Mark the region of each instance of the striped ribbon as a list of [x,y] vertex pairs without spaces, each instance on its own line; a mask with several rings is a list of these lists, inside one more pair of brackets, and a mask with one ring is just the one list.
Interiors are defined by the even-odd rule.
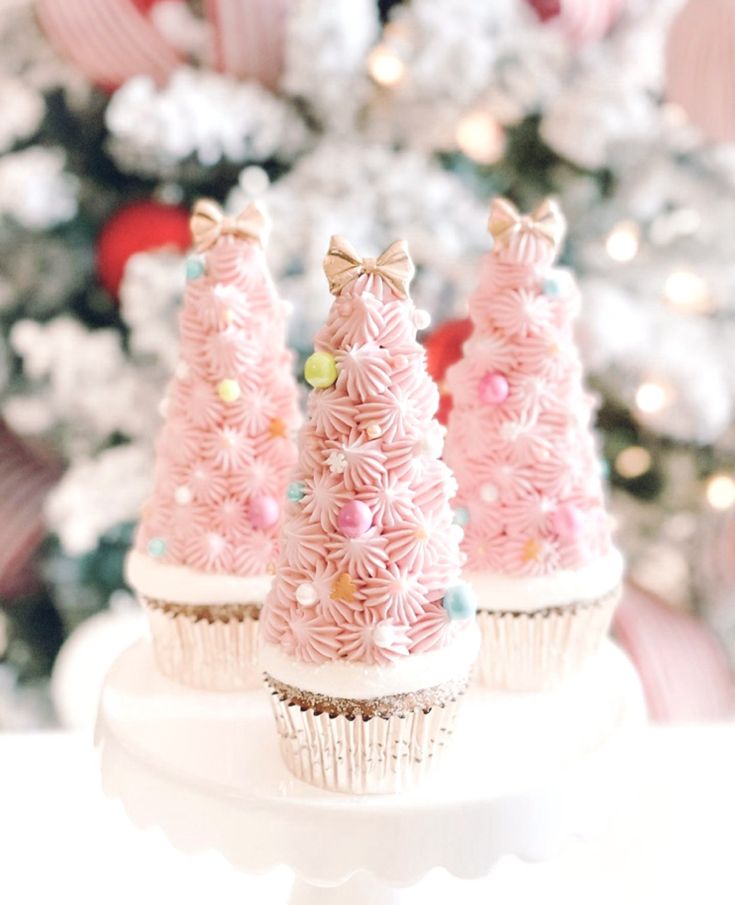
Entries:
[[[146,14],[156,5],[154,0],[36,0],[36,10],[42,28],[56,49],[95,83],[112,90],[134,75],[146,74],[162,85],[183,59],[156,27],[155,18]],[[283,67],[288,0],[204,0],[204,13],[209,22],[212,44],[210,56],[215,69],[241,79],[253,79],[272,89],[277,86]]]
[[56,49],[96,83],[108,89],[113,89],[135,74],[147,74],[161,85],[182,61],[176,51],[171,47],[142,10],[129,0],[36,0],[36,11],[42,28]]
[[288,0],[206,0],[205,5],[206,14],[213,27],[213,54],[214,68],[242,79],[254,79],[269,88],[276,88],[283,66],[286,18],[288,9]]
[[10,431],[7,426],[0,422],[0,598],[8,599],[24,593],[32,587],[34,577],[28,573],[28,565],[46,533],[43,515],[43,506],[46,495],[59,477],[61,469],[58,463],[46,459],[35,453]]
[[644,690],[651,719],[662,722],[725,719],[735,715],[735,685],[724,651],[706,626],[694,617],[675,609],[652,595],[636,587],[628,585],[614,621],[614,634],[637,668]]

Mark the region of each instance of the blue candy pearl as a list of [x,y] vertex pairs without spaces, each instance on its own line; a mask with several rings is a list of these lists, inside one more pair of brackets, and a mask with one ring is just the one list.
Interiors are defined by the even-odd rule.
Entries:
[[154,557],[162,557],[166,552],[166,543],[164,539],[160,537],[155,537],[148,542],[147,549],[149,554]]
[[199,256],[189,256],[186,261],[186,275],[187,279],[192,280],[197,279],[203,275],[205,271],[204,261]]
[[476,610],[476,602],[472,590],[466,583],[462,582],[448,589],[445,594],[443,600],[443,605],[448,615],[451,620],[464,620],[472,617]]
[[303,482],[299,481],[295,481],[290,483],[287,488],[287,500],[294,502],[299,502],[305,497],[305,486]]
[[467,508],[463,507],[455,508],[453,515],[453,519],[454,523],[464,528],[470,521],[470,514]]

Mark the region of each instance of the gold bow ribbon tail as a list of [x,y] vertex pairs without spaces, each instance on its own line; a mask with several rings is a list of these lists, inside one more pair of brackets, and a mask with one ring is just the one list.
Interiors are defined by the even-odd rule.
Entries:
[[513,203],[503,198],[495,198],[492,203],[488,224],[488,228],[496,244],[507,247],[514,237],[525,235],[536,236],[548,242],[555,253],[558,250],[566,232],[566,221],[558,203],[552,199],[546,199],[529,215],[521,214]]
[[221,236],[232,235],[242,238],[256,241],[264,248],[271,228],[270,219],[265,209],[258,202],[250,203],[236,218],[225,215],[218,203],[209,199],[200,199],[195,203],[190,220],[190,228],[194,247],[197,252],[205,252],[213,246]]
[[395,241],[377,258],[361,258],[349,241],[341,236],[333,236],[323,263],[324,269],[332,294],[337,295],[350,283],[364,274],[378,276],[389,285],[397,297],[405,299],[408,295],[408,289],[415,272],[406,240]]

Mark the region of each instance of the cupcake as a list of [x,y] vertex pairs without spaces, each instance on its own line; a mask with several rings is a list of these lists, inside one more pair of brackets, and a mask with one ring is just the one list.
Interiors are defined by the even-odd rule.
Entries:
[[440,459],[444,432],[434,418],[439,400],[415,332],[429,320],[407,296],[413,267],[404,242],[395,242],[379,259],[361,259],[342,237],[333,237],[324,265],[334,300],[325,326],[317,334],[314,354],[306,361],[305,376],[312,389],[308,401],[308,419],[299,436],[299,460],[282,526],[282,547],[275,580],[262,613],[260,661],[271,695],[284,761],[296,777],[323,788],[350,793],[391,792],[410,786],[430,767],[448,741],[458,703],[465,689],[479,643],[471,591],[460,579],[462,529],[454,523],[450,500],[457,488],[450,471]]
[[573,335],[573,323],[579,309],[579,294],[570,273],[553,266],[565,231],[564,217],[555,202],[545,201],[531,216],[521,216],[508,201],[494,200],[488,225],[495,244],[482,263],[479,285],[468,303],[473,330],[463,347],[463,358],[446,373],[453,406],[448,423],[445,457],[459,483],[456,518],[465,529],[463,549],[467,556],[466,577],[475,590],[482,644],[477,673],[486,686],[532,691],[553,685],[581,668],[605,639],[621,589],[624,562],[612,542],[592,424],[595,400],[584,388],[582,368]]
[[179,317],[180,357],[164,400],[165,423],[157,439],[152,495],[144,506],[133,548],[126,559],[126,577],[147,610],[157,665],[166,676],[197,688],[227,690],[245,687],[257,679],[254,666],[259,611],[271,583],[278,552],[278,531],[284,494],[297,455],[293,437],[299,425],[297,388],[291,373],[292,359],[285,345],[286,305],[277,296],[261,249],[269,226],[262,208],[252,204],[236,219],[225,217],[215,203],[201,200],[194,208],[191,223],[195,252],[187,261],[187,285]]

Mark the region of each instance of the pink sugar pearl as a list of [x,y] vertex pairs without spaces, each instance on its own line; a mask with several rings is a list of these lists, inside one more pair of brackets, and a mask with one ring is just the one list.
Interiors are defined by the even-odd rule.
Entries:
[[564,539],[571,539],[577,537],[581,532],[584,526],[585,519],[584,514],[578,507],[572,504],[562,504],[556,510],[553,516],[553,523],[554,529],[559,536]]
[[496,405],[502,403],[507,399],[509,392],[509,387],[508,382],[505,376],[498,372],[488,372],[481,378],[478,388],[480,401],[486,404]]
[[373,515],[369,507],[364,503],[360,501],[351,501],[340,510],[337,521],[340,532],[345,536],[351,538],[356,538],[361,536],[371,527],[373,519]]
[[259,530],[264,530],[271,527],[277,523],[280,513],[280,507],[278,502],[271,496],[264,495],[252,498],[249,506],[250,519],[253,527]]

